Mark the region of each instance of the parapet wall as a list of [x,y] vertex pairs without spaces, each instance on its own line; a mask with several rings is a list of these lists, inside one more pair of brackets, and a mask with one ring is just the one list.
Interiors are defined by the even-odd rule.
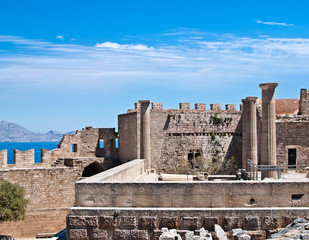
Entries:
[[[236,104],[227,104],[225,105],[225,109],[222,109],[222,105],[218,103],[212,104],[209,105],[209,109],[207,109],[207,105],[204,103],[195,103],[194,105],[194,109],[191,108],[190,103],[179,103],[179,109],[164,109],[162,103],[152,103],[151,106],[152,106],[151,111],[190,111],[194,112],[199,111],[210,111],[217,112],[226,111],[233,112],[237,112],[236,108]],[[133,109],[129,109],[128,112],[129,113],[140,111],[140,103],[135,103],[135,108]]]
[[0,173],[0,182],[5,181],[9,181],[13,183],[17,183],[25,188],[26,192],[26,197],[29,201],[26,210],[26,219],[16,222],[8,222],[0,223],[0,233],[3,234],[13,235],[15,237],[34,237],[37,233],[48,232],[57,232],[63,229],[65,225],[65,218],[69,208],[74,205],[74,185],[81,175],[81,170],[65,167],[58,167],[56,168],[25,168],[1,170]]
[[[266,239],[266,231],[286,226],[297,217],[308,218],[309,210],[309,198],[308,181],[301,182],[281,181],[228,181],[216,182],[206,181],[196,182],[192,181],[180,182],[157,182],[107,181],[113,172],[100,174],[76,183],[76,196],[75,207],[71,208],[67,220],[67,239],[81,238],[86,239],[131,239],[158,240],[160,233],[160,229],[164,227],[175,229],[183,235],[188,230],[195,231],[203,227],[210,231],[214,231],[214,225],[219,224],[226,232],[239,227],[250,232],[261,235],[258,239]],[[136,160],[123,165],[113,173],[117,175],[126,169],[130,170],[134,166],[139,166],[142,162]]]
[[30,149],[25,151],[22,151],[14,149],[13,152],[13,164],[7,164],[7,151],[6,149],[0,151],[0,170],[10,169],[21,168],[35,168],[44,166],[40,163],[35,163],[34,156],[34,149]]
[[[112,182],[102,182],[98,181],[89,183],[83,181],[76,183],[76,202],[75,206],[82,207],[135,207],[182,208],[203,208],[250,207],[305,207],[309,205],[309,191],[307,187],[308,182],[282,182],[278,181],[266,182],[251,181],[199,182],[125,182],[118,183]],[[89,193],[96,193],[90,200]]]
[[105,171],[89,178],[80,181],[78,181],[83,183],[95,182],[100,181],[98,182],[107,181],[111,181],[115,182],[122,181],[133,181],[139,177],[140,175],[144,173],[145,169],[145,160],[140,159],[138,160],[134,160],[122,165],[113,168]]
[[[118,150],[116,147],[116,139],[119,134],[115,132],[115,128],[98,128],[86,127],[85,129],[79,130],[74,134],[65,134],[59,144],[57,149],[51,150],[41,149],[41,163],[34,163],[34,149],[32,149],[25,151],[14,150],[13,159],[14,164],[7,164],[7,150],[0,151],[0,169],[28,168],[49,167],[53,166],[55,162],[59,159],[83,157],[102,157],[116,159],[118,158]],[[100,148],[100,141],[103,141],[104,146]]]

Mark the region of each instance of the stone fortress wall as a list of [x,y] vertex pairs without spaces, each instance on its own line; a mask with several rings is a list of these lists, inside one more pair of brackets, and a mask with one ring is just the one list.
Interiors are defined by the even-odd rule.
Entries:
[[[150,151],[152,166],[160,172],[173,173],[177,171],[180,162],[187,160],[191,152],[193,157],[202,156],[207,161],[211,163],[218,163],[220,166],[231,159],[236,162],[241,161],[241,126],[241,120],[242,112],[236,110],[236,105],[231,104],[227,104],[224,112],[221,108],[221,104],[210,104],[210,110],[206,110],[206,104],[199,103],[195,104],[195,109],[191,109],[189,103],[179,103],[180,109],[163,109],[163,104],[159,103],[152,103],[152,109],[150,109]],[[142,157],[142,133],[140,115],[140,103],[135,103],[136,108],[129,110],[127,114],[119,115],[118,119],[119,129],[120,161],[123,163],[133,159],[138,159]]]
[[[84,176],[89,176],[113,167],[117,163],[118,155],[118,150],[115,145],[116,139],[118,135],[114,128],[97,128],[87,127],[78,131],[74,134],[65,134],[58,148],[54,150],[48,150],[42,149],[42,163],[34,163],[34,150],[20,151],[14,150],[14,164],[7,164],[7,154],[6,150],[0,151],[0,181],[9,181],[25,187],[26,191],[26,197],[29,201],[26,211],[26,216],[25,220],[16,222],[5,222],[0,224],[0,233],[12,235],[16,237],[32,237],[39,233],[43,233],[58,232],[65,228],[65,218],[68,212],[68,209],[74,205],[74,183]],[[100,141],[104,140],[104,148],[100,148]]]
[[[137,177],[144,171],[146,160],[134,160],[76,183],[76,195],[75,206],[71,208],[67,220],[67,239],[133,239],[154,240],[159,239],[160,229],[164,227],[175,229],[182,235],[189,230],[193,231],[203,227],[210,231],[214,231],[214,224],[220,224],[226,232],[236,228],[246,229],[253,239],[266,239],[267,230],[283,227],[290,223],[295,217],[308,217],[309,211],[309,200],[308,181],[299,182],[291,181],[203,181],[156,181]],[[124,172],[127,178],[121,178]]]
[[[262,145],[262,107],[256,97],[246,97],[238,112],[234,104],[227,104],[223,111],[220,104],[211,104],[208,111],[205,104],[198,102],[192,110],[189,103],[179,103],[179,109],[163,109],[163,103],[153,103],[150,110],[150,101],[140,101],[127,113],[118,116],[118,134],[113,128],[97,128],[87,127],[71,135],[65,135],[56,150],[41,150],[42,163],[34,163],[34,151],[30,150],[24,152],[16,150],[14,154],[14,164],[6,165],[7,155],[6,150],[0,151],[0,181],[7,180],[18,183],[26,188],[27,196],[30,200],[27,210],[26,220],[15,223],[0,223],[0,232],[4,234],[12,234],[16,236],[33,236],[39,232],[56,232],[64,228],[65,216],[68,210],[74,203],[74,183],[83,177],[87,177],[110,168],[115,165],[118,159],[123,163],[130,162],[135,159],[145,159],[144,171],[153,167],[157,172],[168,173],[176,173],[182,163],[187,163],[201,157],[213,165],[212,171],[216,172],[231,173],[238,168],[245,166],[246,159],[256,159],[257,163],[262,163],[261,149]],[[307,98],[308,93],[307,89],[302,89],[300,100],[295,99],[293,104],[287,103],[290,107],[297,102],[297,108],[284,112],[276,112],[275,124],[276,132],[276,155],[278,164],[289,164],[290,155],[296,154],[296,164],[308,164],[309,144],[308,126],[309,122]],[[163,187],[157,189],[155,185],[145,185],[158,192],[166,190],[171,197],[171,191]],[[133,200],[132,193],[127,193],[127,204],[131,204]],[[278,185],[272,187],[263,193],[270,194]],[[256,201],[262,202],[262,195],[252,198]],[[287,199],[291,201],[291,194],[300,195],[287,191]],[[119,149],[114,145],[119,136]],[[123,173],[120,178],[127,177],[131,174]],[[100,148],[100,141],[104,141],[104,148]],[[248,204],[250,199],[244,198],[244,203]],[[207,190],[216,192],[216,187]],[[284,186],[289,190],[296,187]],[[287,100],[280,100],[280,106]],[[194,186],[193,191],[200,188]],[[186,185],[185,189],[192,189]]]
[[[209,110],[206,109],[206,104],[200,103],[195,104],[195,108],[191,110],[190,103],[179,103],[179,109],[164,109],[162,103],[153,103],[150,109],[150,101],[145,105],[149,112],[149,131],[150,135],[149,152],[151,160],[151,166],[159,172],[176,173],[180,165],[197,156],[202,156],[212,167],[212,172],[231,173],[241,167],[245,168],[247,159],[252,159],[257,163],[262,164],[262,142],[267,141],[262,139],[263,134],[262,123],[262,102],[256,97],[246,97],[240,107],[240,111],[236,111],[236,106],[228,103],[223,111],[220,104],[211,104]],[[309,138],[307,132],[309,122],[307,98],[307,89],[301,89],[300,99],[277,99],[273,98],[273,107],[277,116],[273,123],[276,141],[273,142],[277,149],[276,156],[272,155],[272,159],[278,158],[276,164],[289,165],[289,149],[296,149],[296,164],[300,165],[307,164],[309,149]],[[141,109],[142,101],[135,104],[135,109],[129,109],[127,114],[118,115],[119,139],[120,151],[119,156],[122,163],[135,159],[143,158],[143,121],[141,117]],[[255,147],[252,151],[253,144]]]

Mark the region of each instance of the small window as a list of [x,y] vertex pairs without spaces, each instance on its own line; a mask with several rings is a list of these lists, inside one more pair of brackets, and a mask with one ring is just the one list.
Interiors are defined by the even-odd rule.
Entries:
[[117,150],[119,147],[118,138],[116,138],[116,144],[115,142],[116,148]]
[[288,162],[289,168],[296,168],[296,148],[292,148],[294,149],[288,149]]
[[104,149],[104,140],[103,139],[99,139],[99,147],[100,149]]
[[72,144],[72,152],[77,152],[77,144]]

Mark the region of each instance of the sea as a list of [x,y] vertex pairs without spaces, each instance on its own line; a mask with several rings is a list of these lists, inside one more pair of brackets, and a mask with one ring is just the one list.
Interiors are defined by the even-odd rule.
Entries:
[[53,150],[54,149],[58,148],[58,146],[59,142],[0,142],[0,150],[8,149],[7,150],[7,159],[8,159],[7,163],[9,164],[13,164],[13,150],[16,149],[21,151],[25,151],[30,149],[34,149],[35,158],[34,161],[36,163],[41,163],[41,149]]

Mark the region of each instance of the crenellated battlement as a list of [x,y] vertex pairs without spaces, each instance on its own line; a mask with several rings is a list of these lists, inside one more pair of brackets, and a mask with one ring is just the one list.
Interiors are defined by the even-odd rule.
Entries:
[[115,128],[93,128],[89,125],[81,130],[77,130],[75,134],[64,134],[64,135],[57,148],[52,150],[41,149],[41,163],[35,163],[35,150],[33,149],[23,151],[17,150],[13,150],[13,164],[7,164],[8,156],[7,150],[0,151],[0,170],[20,168],[56,167],[59,159],[86,157],[99,157],[116,158],[118,155],[118,150],[116,147],[116,141],[118,134],[115,130]]
[[0,151],[0,169],[2,170],[6,169],[25,168],[31,168],[40,167],[43,165],[40,163],[35,163],[35,151],[34,149],[30,149],[25,151],[22,151],[14,149],[13,152],[13,164],[7,164],[7,151],[6,149]]
[[[236,110],[236,104],[227,104],[225,105],[225,109],[222,109],[222,105],[218,103],[212,104],[210,104],[208,109],[206,103],[195,103],[194,105],[194,109],[192,108],[191,110],[191,106],[190,103],[186,102],[187,103],[179,103],[179,108],[177,109],[164,109],[162,103],[151,103],[152,108],[149,110],[154,111],[160,111],[165,112],[176,111],[197,112],[205,111],[218,112],[226,111],[229,112],[241,112],[242,110],[242,105],[240,105],[240,110]],[[134,104],[136,108],[132,109],[128,109],[127,113],[132,113],[140,111],[141,107],[139,102],[138,102]]]

